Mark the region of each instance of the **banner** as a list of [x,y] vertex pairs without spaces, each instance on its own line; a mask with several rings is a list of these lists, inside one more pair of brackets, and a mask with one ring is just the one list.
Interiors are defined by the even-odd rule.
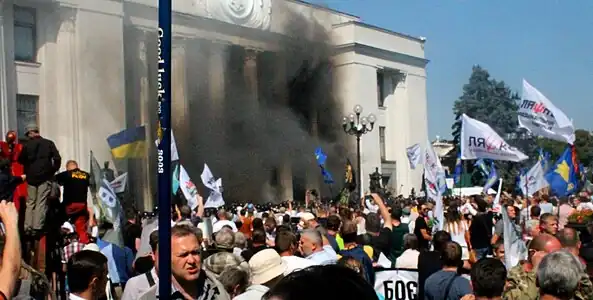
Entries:
[[187,200],[188,204],[193,211],[198,205],[197,196],[198,196],[198,192],[197,188],[182,165],[180,165],[179,176],[179,186],[184,196]]
[[374,287],[376,292],[384,297],[385,300],[416,300],[418,297],[418,271],[411,269],[378,269],[375,274],[375,282]]
[[424,159],[424,177],[426,188],[427,196],[435,201],[436,205],[435,210],[435,216],[439,226],[433,226],[433,230],[442,230],[444,219],[444,207],[442,199],[442,196],[445,192],[447,187],[444,168],[442,166],[439,158],[430,143],[427,143]]
[[204,164],[204,168],[201,177],[202,183],[210,190],[210,194],[204,205],[205,208],[217,208],[224,205],[225,203],[223,199],[222,193],[223,191],[221,178],[216,179],[213,175],[207,164]]
[[417,165],[421,163],[421,151],[420,144],[418,143],[406,148],[407,155],[411,169],[415,169]]
[[518,117],[519,127],[525,128],[534,135],[551,139],[566,143],[573,144],[575,140],[574,127],[572,121],[545,96],[538,90],[523,79],[522,99],[518,111]]
[[525,160],[529,157],[516,148],[511,146],[492,129],[488,124],[481,122],[463,114],[462,118],[461,141],[461,158],[464,160],[478,159],[482,158],[486,159],[517,162]]
[[531,196],[540,190],[544,188],[549,186],[549,184],[546,180],[542,165],[539,161],[523,176],[521,184],[521,190],[524,196]]
[[125,191],[127,184],[128,174],[127,172],[120,175],[110,182],[110,185],[114,192],[117,194],[125,192]]

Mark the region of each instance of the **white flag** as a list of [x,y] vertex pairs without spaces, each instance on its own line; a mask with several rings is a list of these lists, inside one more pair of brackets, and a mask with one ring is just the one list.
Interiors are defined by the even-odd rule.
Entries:
[[207,164],[204,164],[204,168],[202,173],[201,174],[201,178],[202,182],[208,189],[213,190],[215,187],[216,180],[213,175]]
[[518,110],[518,116],[519,126],[528,130],[534,135],[568,143],[572,145],[575,140],[574,127],[572,121],[544,95],[534,87],[529,84],[524,78],[523,80],[522,100]]
[[[178,151],[176,145],[175,139],[173,134],[173,130],[171,128],[171,161],[173,162],[179,160],[179,156]],[[157,138],[157,140],[155,140],[156,147],[157,145],[157,148],[160,142]]]
[[424,159],[424,178],[428,197],[434,200],[436,204],[435,211],[435,216],[439,226],[434,226],[434,230],[442,230],[444,222],[444,205],[442,199],[442,195],[446,190],[446,183],[445,172],[439,159],[431,144],[427,142]]
[[421,163],[421,153],[420,144],[418,143],[406,148],[407,156],[409,160],[410,166],[411,169],[415,169],[417,165]]
[[128,176],[127,172],[120,175],[110,182],[110,185],[113,190],[116,194],[125,192],[125,191],[127,184]]
[[523,182],[521,182],[521,188],[523,195],[527,196],[531,196],[540,190],[550,185],[545,178],[543,169],[541,163],[539,161],[524,175]]
[[188,204],[193,211],[198,205],[197,196],[198,193],[197,188],[182,165],[180,165],[179,174],[179,186],[184,196],[188,200]]
[[222,179],[215,179],[207,164],[204,164],[204,168],[201,177],[202,182],[207,188],[211,190],[210,194],[204,205],[205,208],[211,208],[209,207],[217,208],[224,205],[225,203],[222,196],[222,190],[223,192],[222,183]]
[[462,118],[461,141],[461,159],[465,160],[485,158],[486,159],[519,162],[529,157],[516,148],[511,146],[492,129],[488,124],[481,122],[463,114]]

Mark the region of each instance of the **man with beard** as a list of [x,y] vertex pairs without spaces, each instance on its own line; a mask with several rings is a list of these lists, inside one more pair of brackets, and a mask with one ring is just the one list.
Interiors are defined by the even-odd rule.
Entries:
[[419,215],[416,219],[414,229],[414,233],[418,239],[419,250],[429,250],[429,243],[432,239],[426,219],[428,217],[428,213],[429,209],[425,202],[421,202],[418,206],[418,211]]

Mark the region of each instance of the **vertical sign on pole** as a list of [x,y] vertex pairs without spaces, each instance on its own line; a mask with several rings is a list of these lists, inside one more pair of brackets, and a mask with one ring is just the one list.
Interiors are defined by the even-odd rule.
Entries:
[[158,70],[157,75],[158,90],[157,101],[158,119],[157,134],[160,142],[159,143],[157,153],[158,198],[159,216],[158,224],[159,228],[159,234],[158,257],[160,262],[159,267],[159,292],[160,298],[165,299],[171,295],[171,244],[170,240],[171,230],[171,205],[170,201],[172,193],[171,176],[171,56],[172,0],[159,0],[158,7]]

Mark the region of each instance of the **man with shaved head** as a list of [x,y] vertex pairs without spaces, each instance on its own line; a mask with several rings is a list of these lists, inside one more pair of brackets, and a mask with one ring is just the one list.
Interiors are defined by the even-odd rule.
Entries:
[[[542,233],[536,237],[529,243],[528,252],[528,259],[511,268],[508,273],[507,283],[503,295],[503,299],[521,300],[538,299],[539,292],[536,283],[536,270],[539,264],[545,255],[560,250],[562,246],[559,240],[555,237],[546,233]],[[574,299],[593,299],[593,285],[586,274],[584,272]]]
[[558,232],[557,237],[562,245],[562,247],[579,258],[579,252],[581,245],[580,239],[578,234],[575,229],[566,227]]

